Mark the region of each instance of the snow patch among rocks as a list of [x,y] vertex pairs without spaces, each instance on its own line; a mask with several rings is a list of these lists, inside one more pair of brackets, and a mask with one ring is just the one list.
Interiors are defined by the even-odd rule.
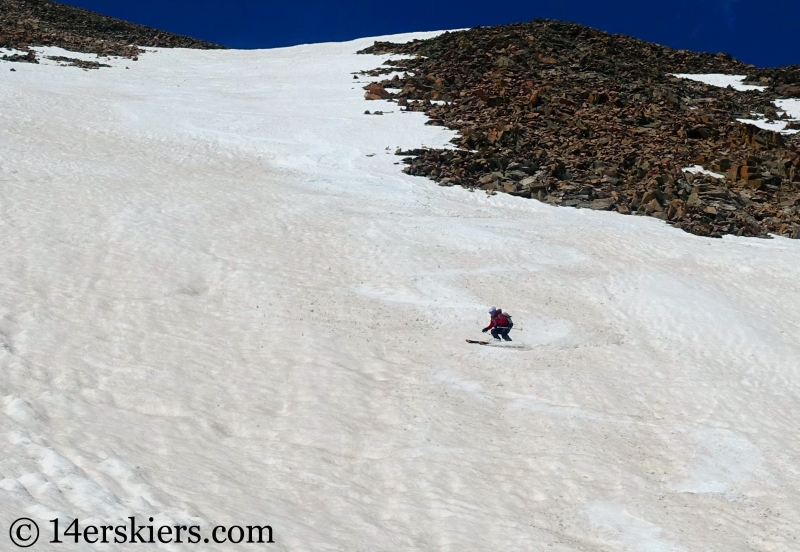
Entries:
[[785,120],[781,121],[771,121],[765,118],[757,119],[738,118],[737,121],[755,126],[762,129],[768,130],[786,135],[790,135],[795,134],[800,131],[793,129],[786,129],[788,121]]
[[761,91],[766,90],[767,86],[753,85],[746,85],[742,83],[746,79],[746,75],[707,74],[675,74],[672,76],[696,81],[713,86],[722,87],[722,88],[729,87],[739,91],[751,91],[756,90]]
[[[786,128],[788,123],[794,120],[800,120],[800,99],[778,99],[773,102],[776,108],[788,115],[789,119],[774,121],[764,118],[755,119],[741,118],[736,120],[740,122],[750,124],[757,127],[787,135],[795,134],[800,131]],[[747,76],[741,75],[707,74],[674,74],[675,77],[692,80],[719,87],[730,87],[739,91],[764,91],[769,87],[757,85],[746,85],[741,83]]]
[[779,109],[785,112],[789,117],[793,119],[800,120],[800,99],[796,98],[790,98],[788,99],[777,99],[774,103],[777,107]]
[[708,170],[699,165],[694,165],[694,166],[682,168],[683,172],[694,174],[704,174],[716,178],[721,179],[725,178],[724,175]]

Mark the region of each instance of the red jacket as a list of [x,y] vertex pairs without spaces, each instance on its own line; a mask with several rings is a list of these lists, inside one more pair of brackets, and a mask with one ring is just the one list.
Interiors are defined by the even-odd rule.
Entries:
[[496,313],[491,319],[490,325],[484,329],[489,330],[496,327],[509,327],[509,319],[501,312]]

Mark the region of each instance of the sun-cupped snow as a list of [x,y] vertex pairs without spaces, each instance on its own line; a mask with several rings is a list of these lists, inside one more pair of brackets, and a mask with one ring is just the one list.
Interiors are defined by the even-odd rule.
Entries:
[[[199,525],[207,537],[215,525],[271,525],[277,550],[727,550],[793,550],[800,525],[799,439],[792,413],[800,409],[800,267],[800,245],[791,239],[699,238],[651,218],[555,207],[503,194],[491,196],[404,175],[395,149],[447,146],[454,133],[386,101],[364,101],[364,79],[352,75],[379,66],[386,57],[355,55],[373,39],[257,51],[156,50],[135,61],[99,70],[0,62],[0,284],[0,392],[0,523],[7,528],[17,518],[110,525],[153,518],[155,525]],[[483,338],[491,305],[512,313],[514,349],[466,344]],[[202,550],[241,550],[241,545],[211,543]],[[45,537],[36,550],[62,550]],[[390,36],[393,41],[433,35]]]

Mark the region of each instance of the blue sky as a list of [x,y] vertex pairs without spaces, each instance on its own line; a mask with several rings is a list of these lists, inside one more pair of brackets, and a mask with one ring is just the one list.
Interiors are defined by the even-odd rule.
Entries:
[[761,66],[800,64],[800,0],[677,0],[657,2],[618,0],[603,2],[584,0],[563,1],[543,0],[492,2],[469,0],[426,2],[355,0],[344,2],[313,0],[266,1],[244,0],[70,0],[66,3],[135,22],[220,43],[234,48],[266,48],[304,43],[346,40],[361,37],[412,31],[448,29],[528,21],[540,16],[577,22],[610,32],[626,34],[678,48],[729,53],[746,62]]

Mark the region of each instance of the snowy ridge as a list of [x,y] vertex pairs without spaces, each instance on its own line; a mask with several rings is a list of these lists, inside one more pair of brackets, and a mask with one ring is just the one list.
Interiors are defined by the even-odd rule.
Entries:
[[[271,524],[278,550],[793,550],[800,525],[800,483],[795,465],[800,443],[793,418],[800,392],[799,243],[787,239],[699,238],[650,218],[551,207],[531,200],[444,187],[401,173],[395,148],[444,147],[453,133],[384,102],[366,102],[351,73],[378,66],[386,58],[353,54],[374,39],[261,51],[157,50],[128,66],[95,71],[17,63],[0,83],[0,251],[0,407],[0,525],[22,516],[115,523],[131,514],[170,523]],[[490,304],[509,310],[522,331],[511,334],[523,350],[471,346],[464,338],[480,338]],[[242,545],[207,545],[202,550],[241,550]],[[363,115],[366,109],[388,112],[380,117]],[[36,550],[61,549],[41,542]]]

